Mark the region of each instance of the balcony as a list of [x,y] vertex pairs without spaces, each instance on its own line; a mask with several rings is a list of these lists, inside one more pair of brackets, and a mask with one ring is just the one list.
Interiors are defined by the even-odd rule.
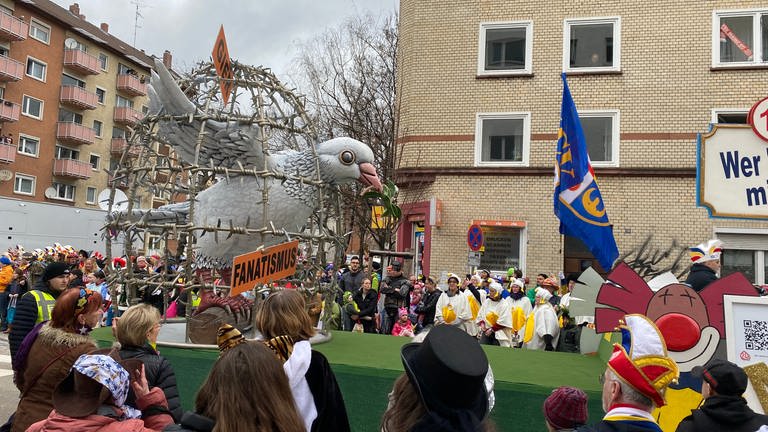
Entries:
[[9,57],[0,55],[0,82],[15,82],[21,80],[24,74],[24,65],[20,62],[13,59]]
[[143,114],[129,107],[115,107],[113,120],[117,123],[122,124],[129,125],[133,125],[137,123],[143,118]]
[[111,139],[111,154],[118,156],[118,157],[122,155],[126,148],[128,148],[128,157],[137,157],[141,150],[140,146],[129,146],[128,139],[121,137],[117,137]]
[[15,145],[3,143],[0,143],[0,162],[7,163],[11,163],[15,162],[15,158],[17,151],[17,149]]
[[14,122],[19,120],[20,109],[20,105],[13,103],[9,101],[3,101],[0,104],[0,122]]
[[100,65],[97,57],[92,56],[78,49],[65,49],[64,56],[64,66],[81,73],[94,75],[100,73]]
[[116,86],[118,90],[123,92],[132,96],[147,96],[147,84],[140,81],[140,78],[133,74],[119,74],[117,77],[117,82]]
[[95,131],[92,129],[77,123],[69,122],[57,122],[57,129],[56,138],[62,142],[73,144],[93,144],[95,141]]
[[26,39],[29,31],[29,25],[22,20],[14,16],[4,12],[0,12],[0,40],[9,42],[18,41],[22,41]]
[[81,87],[68,85],[61,86],[60,95],[60,101],[64,104],[72,106],[77,108],[90,110],[96,108],[98,103],[98,98],[96,94],[87,91]]
[[92,167],[90,163],[82,161],[70,159],[54,159],[53,175],[81,179],[87,179],[91,177],[92,173]]

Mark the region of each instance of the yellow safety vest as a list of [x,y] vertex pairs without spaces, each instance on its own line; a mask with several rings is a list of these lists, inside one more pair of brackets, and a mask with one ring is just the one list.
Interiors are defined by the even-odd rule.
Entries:
[[193,307],[197,307],[199,306],[201,301],[200,296],[196,295],[194,292],[190,291],[191,301],[192,308]]
[[33,290],[28,292],[28,294],[31,294],[35,299],[37,307],[37,318],[34,324],[37,324],[41,322],[50,320],[53,308],[55,304],[55,298],[50,294],[46,292],[38,290]]

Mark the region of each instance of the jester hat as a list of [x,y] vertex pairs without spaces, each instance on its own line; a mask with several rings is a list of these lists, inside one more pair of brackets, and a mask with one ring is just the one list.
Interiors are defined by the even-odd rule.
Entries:
[[701,263],[719,259],[722,252],[722,241],[714,239],[690,248],[689,249],[690,258],[693,263]]
[[678,366],[668,354],[665,342],[660,332],[654,323],[644,315],[637,314],[625,315],[618,329],[622,332],[622,344],[616,343],[612,354],[608,362],[608,367],[624,382],[640,393],[652,400],[657,407],[665,405],[664,394],[667,387],[672,383],[677,381],[679,374]]

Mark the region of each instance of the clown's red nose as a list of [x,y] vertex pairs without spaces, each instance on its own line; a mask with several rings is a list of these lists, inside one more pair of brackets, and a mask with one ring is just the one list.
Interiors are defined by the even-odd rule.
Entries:
[[697,343],[700,338],[700,328],[696,321],[688,316],[677,313],[670,313],[659,318],[656,323],[665,340],[668,350],[678,352],[685,351],[693,347]]

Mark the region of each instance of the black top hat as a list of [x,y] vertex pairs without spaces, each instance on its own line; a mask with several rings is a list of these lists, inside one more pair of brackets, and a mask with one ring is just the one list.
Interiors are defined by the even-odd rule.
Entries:
[[703,378],[717,394],[728,396],[740,396],[745,392],[748,385],[748,377],[746,373],[742,368],[735,364],[725,360],[714,358],[709,361],[706,365],[694,367],[691,372],[693,376]]
[[453,326],[442,325],[434,328],[427,335],[423,343],[412,343],[402,346],[401,355],[405,370],[411,382],[417,390],[427,410],[449,419],[464,417],[468,414],[480,422],[486,417],[488,409],[488,397],[485,385],[485,378],[489,368],[489,364],[485,353],[476,340],[463,331]]

